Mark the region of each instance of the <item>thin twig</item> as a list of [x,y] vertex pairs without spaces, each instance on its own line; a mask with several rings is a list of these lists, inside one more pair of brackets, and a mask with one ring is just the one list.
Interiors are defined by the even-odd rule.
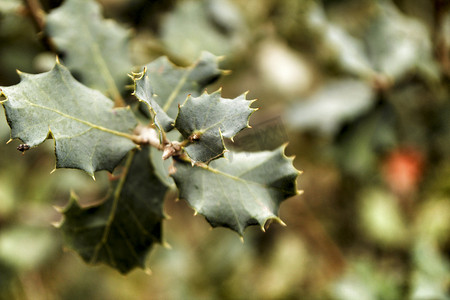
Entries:
[[55,53],[59,53],[58,52],[57,48],[53,42],[49,37],[45,35],[45,25],[46,13],[43,8],[39,0],[24,0],[25,5],[30,16],[40,36],[45,47],[49,50]]
[[438,60],[441,64],[442,72],[448,77],[450,77],[450,55],[448,54],[448,50],[450,46],[448,43],[448,39],[445,35],[444,29],[443,27],[444,23],[444,19],[446,15],[450,9],[450,2],[443,0],[434,0],[434,28],[433,32],[434,36],[434,42],[435,52]]

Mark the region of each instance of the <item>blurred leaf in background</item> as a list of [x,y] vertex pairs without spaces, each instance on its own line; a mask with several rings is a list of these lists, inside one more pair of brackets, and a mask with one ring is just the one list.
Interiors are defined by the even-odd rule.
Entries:
[[[280,215],[288,227],[273,226],[265,233],[248,228],[243,245],[232,231],[211,229],[202,217],[192,217],[193,211],[183,203],[174,201],[175,194],[165,202],[164,211],[172,218],[165,222],[164,232],[171,251],[158,246],[148,259],[154,275],[135,270],[125,277],[104,267],[88,267],[74,253],[61,251],[61,237],[48,225],[61,219],[51,205],[65,206],[72,188],[87,205],[105,197],[108,184],[106,173],[99,173],[95,184],[87,175],[71,170],[59,170],[50,176],[54,163],[51,141],[22,155],[16,149],[18,142],[5,143],[9,138],[8,127],[1,108],[0,134],[0,299],[347,299],[450,299],[450,3],[446,0],[391,1],[387,0],[249,0],[157,1],[135,0],[100,0],[100,5],[106,19],[111,18],[123,28],[130,28],[129,51],[133,64],[142,65],[163,54],[184,67],[189,65],[205,50],[224,57],[219,68],[232,70],[232,75],[221,78],[209,92],[222,86],[223,97],[234,98],[249,89],[248,99],[258,98],[259,112],[253,115],[250,124],[255,128],[242,130],[242,138],[236,137],[235,149],[249,151],[272,150],[289,141],[286,152],[295,156],[294,165],[304,172],[298,186],[306,192],[281,206]],[[19,81],[15,68],[30,73],[47,71],[54,61],[56,53],[46,47],[39,29],[34,27],[31,14],[25,3],[17,0],[0,0],[0,87],[15,84]],[[43,11],[48,13],[67,1],[41,0]],[[160,177],[173,184],[155,162],[161,154],[152,150],[151,157]],[[127,101],[130,90],[123,85],[119,90]]]

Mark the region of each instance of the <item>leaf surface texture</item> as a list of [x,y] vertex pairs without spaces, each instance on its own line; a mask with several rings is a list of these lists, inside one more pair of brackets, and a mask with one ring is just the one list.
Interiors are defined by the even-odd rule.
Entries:
[[91,87],[99,90],[114,98],[120,97],[120,93],[124,88],[128,79],[126,74],[130,72],[132,66],[129,54],[128,46],[129,32],[111,20],[104,20],[101,14],[100,6],[96,1],[86,0],[66,0],[63,5],[52,11],[47,18],[46,30],[58,48],[65,53],[64,62],[71,71],[81,75],[82,82]]
[[225,148],[223,137],[232,138],[240,131],[248,126],[248,120],[250,116],[255,110],[249,107],[252,101],[245,99],[245,94],[233,99],[221,98],[220,90],[211,94],[207,94],[206,92],[197,98],[189,97],[184,104],[180,107],[175,126],[185,139],[191,141],[185,148],[185,149],[190,158],[195,162],[203,162],[207,163],[211,160],[219,157],[223,155]]
[[292,166],[292,160],[284,156],[284,146],[273,151],[229,153],[228,159],[221,159],[212,161],[209,166],[191,166],[190,162],[175,160],[174,166],[176,171],[172,175],[179,190],[179,197],[186,200],[195,211],[205,216],[208,221],[213,227],[222,226],[230,228],[242,236],[245,228],[251,225],[259,225],[263,228],[268,220],[282,221],[277,216],[280,203],[286,199],[297,194],[296,181],[299,172]]
[[189,67],[185,68],[178,67],[172,64],[166,57],[162,57],[146,65],[142,77],[135,79],[135,94],[137,98],[147,104],[155,115],[155,122],[158,127],[165,131],[170,131],[174,126],[174,120],[178,112],[178,105],[181,105],[186,99],[188,95],[197,96],[201,94],[207,85],[215,81],[222,73],[218,66],[218,57],[204,51],[199,60]]
[[65,67],[57,62],[51,71],[35,75],[20,73],[21,81],[18,85],[1,88],[7,100],[2,102],[11,130],[11,138],[18,138],[31,147],[39,145],[50,135],[55,141],[56,168],[75,168],[83,170],[92,176],[96,170],[105,170],[112,171],[128,151],[136,147],[130,138],[137,121],[129,108],[113,108],[113,102],[98,91],[89,88],[76,81]]
[[136,267],[145,268],[145,262],[148,252],[156,242],[161,242],[163,213],[162,206],[167,187],[155,176],[153,167],[150,163],[148,147],[144,147],[141,151],[134,151],[130,153],[120,178],[113,183],[111,190],[105,201],[98,205],[85,208],[81,208],[73,194],[70,202],[63,212],[64,218],[61,228],[67,244],[78,253],[86,262],[91,264],[104,263],[109,265],[122,273],[126,273]]

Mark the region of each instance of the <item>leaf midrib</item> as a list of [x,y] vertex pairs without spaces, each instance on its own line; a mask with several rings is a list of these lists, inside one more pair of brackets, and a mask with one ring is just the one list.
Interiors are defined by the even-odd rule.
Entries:
[[179,80],[173,91],[172,91],[163,107],[164,112],[166,112],[167,113],[171,106],[173,102],[179,94],[181,89],[186,82],[187,79],[193,70],[196,66],[193,67],[186,70],[182,77]]
[[119,136],[127,138],[132,140],[133,136],[129,134],[122,132],[114,130],[98,125],[97,125],[85,120],[77,118],[52,108],[40,105],[30,102],[28,100],[24,100],[31,106],[38,107],[38,108],[47,110],[59,114],[64,117],[81,123],[98,130],[102,131]]
[[106,81],[108,88],[112,95],[114,99],[121,99],[121,96],[115,81],[107,64],[101,52],[99,45],[89,29],[87,22],[82,22],[83,24],[82,28],[85,33],[85,36],[89,38],[91,42],[89,43],[92,54],[101,74]]
[[92,255],[91,261],[94,262],[97,260],[99,252],[104,245],[108,246],[107,242],[112,225],[115,218],[119,200],[120,200],[120,195],[128,175],[129,170],[136,152],[132,151],[129,155],[126,161],[124,168],[124,172],[121,176],[120,180],[114,192],[113,197],[113,201],[106,225],[100,242],[96,245],[93,256]]
[[[209,167],[197,166],[200,168],[206,171],[207,171],[220,175],[227,177],[236,181],[238,181],[244,183],[245,185],[252,184],[261,186],[265,188],[272,189],[283,192],[287,193],[291,191],[289,191],[270,186],[265,184],[249,180],[245,180],[241,178],[221,171],[214,168]],[[247,169],[245,173],[251,172],[250,171],[255,168],[252,168],[248,170]],[[256,165],[258,166],[262,164],[263,163]]]

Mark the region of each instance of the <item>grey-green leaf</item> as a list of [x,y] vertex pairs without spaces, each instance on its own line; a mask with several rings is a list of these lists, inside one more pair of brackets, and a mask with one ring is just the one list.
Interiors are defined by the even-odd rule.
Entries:
[[90,87],[100,90],[115,99],[121,97],[119,91],[123,91],[128,80],[127,75],[130,71],[132,66],[129,54],[128,45],[129,32],[111,20],[106,20],[102,18],[98,2],[91,0],[66,0],[61,7],[54,10],[48,15],[46,29],[48,34],[59,49],[65,53],[64,61],[70,70],[81,75],[81,81]]
[[381,1],[375,6],[376,10],[376,16],[372,21],[368,31],[365,35],[371,61],[375,69],[385,74],[394,79],[401,78],[413,70],[417,69],[428,74],[430,78],[435,78],[439,77],[436,64],[432,56],[433,49],[429,33],[425,25],[418,20],[403,14],[394,4],[389,1]]
[[178,112],[178,105],[183,103],[188,95],[196,96],[200,95],[206,86],[218,79],[222,72],[218,67],[219,58],[207,52],[203,52],[199,60],[192,65],[186,68],[177,67],[170,62],[167,57],[161,57],[145,66],[142,77],[135,79],[135,96],[140,100],[146,103],[155,115],[155,122],[158,127],[165,131],[170,131],[174,126],[174,119]]
[[154,244],[162,241],[163,202],[167,187],[155,176],[153,167],[149,161],[149,147],[145,147],[140,151],[130,153],[121,177],[113,185],[105,201],[98,205],[85,208],[80,207],[75,196],[73,194],[70,202],[64,210],[64,220],[60,227],[64,235],[66,244],[77,252],[86,262],[91,264],[104,263],[116,269],[122,273],[127,273],[136,267],[145,268],[145,262],[147,254]]
[[222,226],[227,227],[237,232],[242,236],[245,228],[251,225],[259,225],[263,228],[268,220],[282,221],[277,216],[280,203],[286,199],[297,194],[296,181],[299,172],[292,166],[292,159],[287,158],[284,154],[284,146],[273,151],[229,153],[228,159],[215,160],[208,166],[193,166],[188,162],[174,159],[174,165],[175,171],[172,175],[179,190],[179,197],[186,200],[195,211],[205,216],[208,221],[213,227]]
[[163,19],[161,23],[161,39],[166,49],[173,55],[186,61],[194,61],[201,51],[205,50],[213,53],[216,55],[223,55],[230,56],[234,53],[238,53],[247,46],[248,36],[247,38],[248,29],[243,21],[244,19],[239,10],[233,1],[181,1],[176,3],[174,10]]
[[246,99],[244,94],[234,99],[221,98],[220,90],[211,94],[205,93],[196,98],[192,97],[188,97],[184,104],[179,107],[179,112],[176,121],[175,126],[182,135],[190,143],[184,148],[193,162],[208,162],[223,155],[225,148],[223,137],[232,138],[240,131],[248,126],[248,120],[250,116],[256,109],[249,108],[253,101]]
[[89,88],[76,81],[65,67],[57,62],[51,71],[35,75],[20,73],[21,82],[13,86],[1,88],[7,100],[2,102],[11,130],[11,139],[18,138],[31,147],[37,146],[43,142],[50,136],[55,140],[56,168],[75,168],[83,170],[92,176],[96,170],[105,170],[112,171],[125,155],[129,151],[135,147],[131,134],[137,122],[133,114],[129,108],[113,108],[113,102],[98,91]]

